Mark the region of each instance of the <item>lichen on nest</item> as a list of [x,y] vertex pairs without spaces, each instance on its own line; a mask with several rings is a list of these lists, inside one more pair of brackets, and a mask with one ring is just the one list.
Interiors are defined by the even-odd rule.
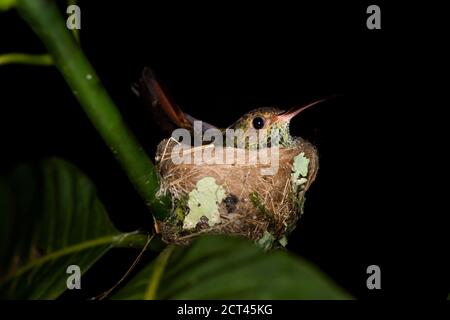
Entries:
[[[161,183],[160,193],[170,195],[174,203],[174,210],[166,220],[159,223],[163,240],[168,243],[187,244],[200,234],[228,234],[240,236],[253,240],[266,249],[286,245],[288,237],[302,213],[305,193],[315,178],[318,168],[318,158],[315,146],[300,138],[293,148],[279,148],[278,169],[274,175],[263,175],[260,170],[269,168],[270,164],[255,163],[251,157],[257,157],[257,151],[245,150],[248,154],[244,162],[228,162],[220,164],[195,163],[195,161],[177,164],[172,161],[171,152],[179,143],[173,139],[166,139],[159,144],[156,156],[157,168]],[[200,147],[193,147],[183,152],[194,159],[194,153],[208,149],[210,155],[216,152],[214,145],[205,145]],[[236,153],[243,151],[233,148],[224,148],[226,152]]]

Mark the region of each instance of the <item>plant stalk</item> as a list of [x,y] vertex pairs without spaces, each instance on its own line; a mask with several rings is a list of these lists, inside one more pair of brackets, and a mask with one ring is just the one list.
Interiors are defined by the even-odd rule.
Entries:
[[0,65],[15,64],[39,65],[44,66],[49,66],[53,64],[52,57],[48,54],[35,54],[15,53],[4,54],[0,55]]

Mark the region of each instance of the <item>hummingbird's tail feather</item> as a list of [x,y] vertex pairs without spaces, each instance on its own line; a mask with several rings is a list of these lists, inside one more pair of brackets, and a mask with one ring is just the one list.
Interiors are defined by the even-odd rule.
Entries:
[[170,130],[170,134],[174,129],[179,128],[192,129],[192,125],[184,116],[184,114],[180,107],[172,101],[160,84],[159,84],[150,68],[146,67],[142,73],[142,77],[139,81],[139,90],[140,96],[146,104],[150,106],[153,115],[164,131]]
[[[183,128],[192,131],[194,130],[194,123],[197,119],[182,111],[182,110],[170,97],[159,83],[150,68],[147,67],[143,69],[142,76],[138,83],[134,83],[131,88],[133,92],[143,100],[146,105],[150,108],[152,116],[155,121],[166,134],[171,135],[173,131],[178,128]],[[216,128],[216,127],[208,123],[203,122],[202,132],[210,128]]]

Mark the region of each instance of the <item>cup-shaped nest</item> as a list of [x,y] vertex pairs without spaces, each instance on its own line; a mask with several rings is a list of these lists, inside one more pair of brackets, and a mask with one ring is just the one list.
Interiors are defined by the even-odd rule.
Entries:
[[254,150],[216,146],[211,144],[194,147],[183,145],[173,139],[165,139],[158,145],[156,160],[161,185],[160,194],[167,194],[173,199],[174,205],[171,215],[159,224],[162,238],[166,243],[187,244],[200,234],[227,234],[241,236],[253,240],[266,249],[286,245],[288,236],[295,227],[298,220],[303,213],[303,206],[306,192],[315,178],[318,170],[318,158],[316,148],[305,140],[298,138],[290,148],[277,147]]

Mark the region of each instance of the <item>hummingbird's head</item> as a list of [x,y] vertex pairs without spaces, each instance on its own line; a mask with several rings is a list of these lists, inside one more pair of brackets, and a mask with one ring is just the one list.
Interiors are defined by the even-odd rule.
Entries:
[[289,121],[283,121],[277,117],[285,112],[281,109],[269,107],[263,107],[248,112],[236,121],[229,129],[233,129],[236,130],[236,135],[241,138],[246,138],[257,133],[257,140],[245,141],[245,146],[251,149],[258,147],[264,147],[269,144],[270,134],[276,129],[280,129],[280,135],[283,136],[282,131],[289,135]]
[[257,132],[257,140],[253,140],[253,142],[245,140],[245,147],[252,148],[260,147],[259,148],[271,146],[271,141],[274,137],[278,138],[279,144],[280,145],[285,147],[290,145],[293,140],[290,134],[289,125],[292,118],[308,108],[324,100],[322,99],[304,106],[291,108],[287,111],[271,107],[265,107],[256,109],[248,112],[236,121],[229,129],[240,130],[242,131],[237,135],[246,138]]

